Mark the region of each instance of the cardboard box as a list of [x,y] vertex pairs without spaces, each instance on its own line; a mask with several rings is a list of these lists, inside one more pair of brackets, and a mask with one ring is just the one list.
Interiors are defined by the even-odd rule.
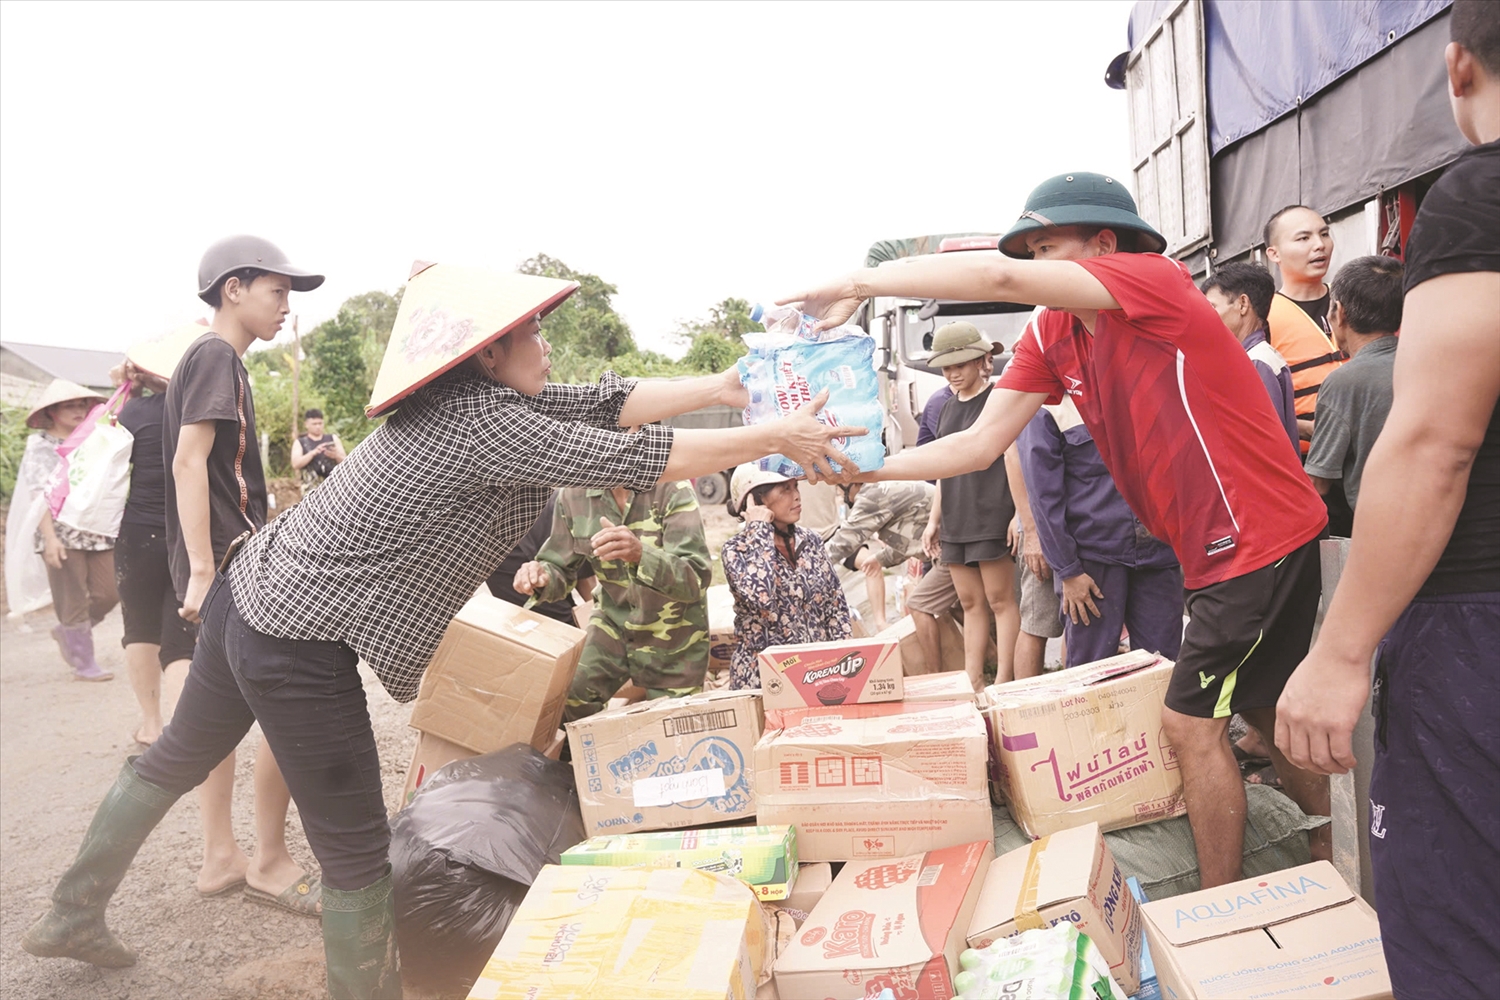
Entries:
[[774,904],[801,916],[797,918],[804,921],[832,883],[831,863],[826,862],[801,863],[794,885],[786,898]]
[[897,641],[900,646],[904,675],[910,677],[942,672],[962,672],[965,668],[962,630],[950,615],[938,616],[940,663],[928,664],[926,655],[917,637],[914,618],[908,615],[896,621],[873,637],[877,639]]
[[1190,998],[1303,995],[1342,1000],[1391,997],[1391,988],[1375,911],[1349,888],[1328,861],[1317,862],[1201,891],[1146,903],[1142,908],[1147,938],[1163,995],[1178,1000]]
[[716,691],[672,699],[659,699],[607,710],[566,725],[585,828],[590,835],[705,826],[731,820],[747,821],[756,815],[750,761],[763,727],[759,693],[743,691]]
[[760,901],[786,900],[799,872],[795,830],[790,825],[726,827],[595,837],[562,853],[561,864],[620,866],[676,867],[691,868],[735,877],[750,886]]
[[765,928],[758,904],[746,886],[734,879],[689,869],[654,869],[548,865],[542,868],[469,995],[469,1000],[533,1000],[544,997],[697,999],[702,1000],[747,1000],[754,995],[757,974],[766,964]]
[[416,745],[408,765],[406,780],[401,799],[401,809],[410,803],[416,792],[432,773],[445,764],[458,760],[471,758],[479,755],[464,747],[432,734],[419,732]]
[[786,645],[768,647],[758,655],[762,693],[768,709],[810,706],[832,707],[850,704],[901,701],[903,691],[900,647],[894,640],[852,639],[843,641]]
[[718,584],[708,588],[706,595],[708,617],[710,656],[707,672],[711,674],[729,669],[734,649],[738,641],[735,625],[735,617],[733,595],[727,584]]
[[998,783],[1017,823],[1032,839],[1095,821],[1106,832],[1186,813],[1176,754],[1162,731],[1161,711],[1173,664],[1153,652],[1132,652],[1089,665],[986,688]]
[[966,672],[958,671],[925,674],[920,676],[909,676],[905,679],[903,701],[909,704],[961,701],[973,704],[977,703],[977,694]]
[[[829,718],[841,720],[874,718],[893,715],[918,713],[946,706],[976,703],[963,699],[948,698],[914,702],[906,699],[898,702],[886,702],[825,707],[802,706],[793,708],[769,709],[765,711],[765,730],[793,728],[802,724],[808,719]],[[904,683],[908,685],[927,679],[923,678],[905,678]]]
[[566,697],[585,639],[582,631],[482,593],[471,599],[455,616],[424,675],[409,725],[481,754],[495,751],[520,741],[546,752],[559,726]]
[[847,863],[774,967],[777,990],[783,997],[873,997],[887,987],[904,1000],[946,1000],[954,995],[952,979],[960,970],[958,956],[967,947],[965,936],[994,849],[987,839],[891,860]]
[[1096,823],[1091,823],[1042,838],[1031,845],[997,857],[989,869],[966,937],[971,948],[985,948],[996,940],[1015,936],[1026,930],[1046,928],[1067,921],[1090,938],[1108,964],[1110,974],[1129,996],[1140,988],[1142,923],[1139,909]]
[[797,827],[799,855],[806,861],[840,861],[874,858],[895,858],[993,837],[993,817],[987,795],[985,728],[977,711],[970,705],[948,705],[926,711],[859,719],[811,715],[794,728],[769,731],[753,751],[758,817],[762,823],[789,823]]

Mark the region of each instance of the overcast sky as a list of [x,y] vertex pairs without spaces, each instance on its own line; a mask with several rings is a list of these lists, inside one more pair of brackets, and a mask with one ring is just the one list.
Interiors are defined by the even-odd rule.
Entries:
[[859,265],[873,240],[1009,226],[1035,183],[1063,170],[1095,170],[1128,179],[1126,97],[1102,84],[1106,63],[1125,46],[1129,0],[1097,2],[750,4],[5,3],[0,10],[0,328],[6,340],[117,349],[205,313],[194,281],[201,250],[220,236],[247,231],[273,239],[298,263],[329,276],[319,291],[292,297],[304,331],[333,314],[345,297],[372,289],[396,290],[416,258],[507,269],[541,251],[618,285],[616,304],[643,346],[677,352],[667,334],[726,296],[765,300]]

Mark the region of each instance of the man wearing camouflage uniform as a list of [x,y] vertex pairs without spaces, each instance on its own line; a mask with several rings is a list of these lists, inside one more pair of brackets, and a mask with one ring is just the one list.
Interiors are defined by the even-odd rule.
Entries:
[[646,689],[649,699],[694,693],[701,687],[709,658],[706,592],[711,580],[710,558],[696,495],[689,481],[662,483],[649,492],[634,493],[627,489],[564,489],[558,495],[552,533],[536,557],[517,572],[513,588],[539,602],[555,601],[569,592],[583,568],[591,565],[600,584],[582,655],[566,702],[565,719],[571,722],[600,711],[627,679]]
[[[845,518],[824,545],[831,561],[865,573],[867,591],[875,618],[874,625],[877,631],[886,628],[884,569],[897,566],[910,557],[922,557],[922,536],[927,524],[934,492],[932,485],[921,481],[891,481],[851,485],[844,488],[848,508]],[[883,545],[878,552],[865,548],[875,538]]]

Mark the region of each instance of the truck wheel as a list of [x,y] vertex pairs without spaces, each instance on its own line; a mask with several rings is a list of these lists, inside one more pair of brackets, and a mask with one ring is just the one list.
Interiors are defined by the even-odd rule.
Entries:
[[724,473],[715,473],[698,477],[694,481],[694,488],[701,504],[708,505],[717,505],[722,504],[728,499],[728,479]]

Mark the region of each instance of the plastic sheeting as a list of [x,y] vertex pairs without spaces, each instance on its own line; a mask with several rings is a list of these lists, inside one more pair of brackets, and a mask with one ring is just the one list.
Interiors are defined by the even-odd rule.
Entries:
[[[1303,103],[1448,8],[1453,0],[1274,0],[1203,0],[1210,152],[1214,154],[1234,142],[1260,130]],[[1156,22],[1178,0],[1142,0],[1132,9],[1128,29],[1129,46],[1134,49]]]

